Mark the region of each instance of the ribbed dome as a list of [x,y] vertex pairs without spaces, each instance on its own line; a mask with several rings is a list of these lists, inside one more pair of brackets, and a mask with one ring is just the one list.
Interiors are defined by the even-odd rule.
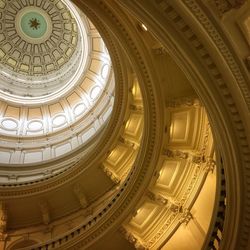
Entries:
[[[114,99],[114,87],[115,83],[109,54],[103,41],[95,27],[84,14],[69,1],[35,1],[27,0],[19,1],[0,1],[0,15],[1,21],[0,28],[0,101],[2,109],[0,111],[0,163],[4,166],[12,165],[29,164],[37,162],[45,162],[56,159],[77,149],[91,139],[103,126],[109,118],[113,107]],[[0,173],[3,181],[8,181],[9,171]],[[35,175],[31,174],[34,178],[42,175],[39,170]],[[18,175],[20,169],[14,171]],[[28,170],[32,172],[32,167]]]
[[60,69],[64,64],[70,60],[77,46],[78,38],[78,31],[77,22],[69,10],[62,1],[57,1],[53,3],[50,1],[37,1],[32,5],[30,5],[29,1],[16,1],[6,2],[5,6],[1,8],[2,26],[2,31],[1,36],[6,40],[1,49],[2,63],[9,67],[16,72],[26,74],[30,76],[37,75],[43,75]]
[[49,95],[56,92],[61,94],[76,84],[85,69],[87,61],[87,56],[89,52],[86,30],[82,20],[74,7],[69,2],[59,1],[16,1],[1,1],[0,12],[0,17],[1,21],[0,30],[0,62],[1,71],[0,78],[0,89],[2,94],[18,96],[22,100],[29,98]]

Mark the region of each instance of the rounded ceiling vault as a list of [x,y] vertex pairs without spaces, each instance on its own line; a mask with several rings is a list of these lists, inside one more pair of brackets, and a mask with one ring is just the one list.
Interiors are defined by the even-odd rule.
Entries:
[[[99,33],[87,17],[68,1],[59,0],[53,1],[35,1],[27,0],[19,1],[0,1],[0,105],[0,162],[2,169],[0,176],[2,182],[13,181],[10,177],[14,174],[17,178],[13,182],[22,182],[29,180],[41,179],[48,168],[44,167],[36,168],[35,173],[32,168],[33,164],[38,162],[43,163],[57,159],[76,151],[74,158],[79,159],[88,148],[77,152],[96,135],[100,132],[109,119],[113,108],[115,93],[115,81],[109,54]],[[74,161],[73,159],[70,164],[55,164],[55,171],[62,170],[66,166],[71,167]],[[7,166],[18,166],[27,165],[31,166],[23,172],[22,168],[12,169]],[[53,173],[52,163],[49,172]]]
[[[135,0],[128,1],[82,0],[0,0],[0,225],[0,249],[3,242],[6,250],[23,249],[164,249],[186,249],[186,243],[192,237],[192,249],[199,249],[205,241],[214,221],[220,182],[220,167],[217,163],[217,151],[207,110],[194,88],[196,83],[194,75],[177,59],[180,52],[174,50],[171,43],[165,43],[152,31],[154,26],[149,18],[141,19],[132,9],[134,3],[141,10],[154,4],[157,8],[175,12],[174,7],[176,3],[170,9],[159,1],[146,1],[142,4]],[[115,241],[108,240],[110,234]],[[174,12],[171,17],[176,17]]]
[[7,1],[1,11],[2,29],[1,37],[5,42],[1,44],[1,63],[9,67],[14,71],[22,74],[26,74],[30,76],[39,75],[44,75],[58,70],[66,64],[69,61],[77,47],[78,33],[77,22],[63,2],[59,1],[54,2],[48,1],[34,2],[34,6],[30,6],[29,1],[19,1]]
[[[89,50],[86,30],[78,13],[74,7],[70,2],[65,2],[60,0],[52,1],[20,1],[0,1],[0,66],[1,70],[0,79],[0,88],[2,96],[17,102],[23,100],[31,102],[36,97],[42,97],[50,95],[54,93],[63,93],[67,90],[71,89],[77,82],[84,71]],[[12,97],[16,95],[16,100]]]

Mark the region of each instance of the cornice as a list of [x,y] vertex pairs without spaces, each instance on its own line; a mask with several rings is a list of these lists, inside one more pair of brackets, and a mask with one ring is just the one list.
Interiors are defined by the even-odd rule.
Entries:
[[[238,59],[230,51],[230,49],[215,27],[211,23],[209,17],[202,9],[200,1],[152,1],[145,3],[129,1],[125,6],[132,11],[147,25],[148,29],[153,31],[163,45],[167,47],[169,52],[182,68],[191,80],[191,82],[201,98],[208,112],[213,132],[224,162],[227,185],[227,212],[223,238],[228,240],[222,242],[222,249],[244,249],[247,244],[249,230],[245,219],[249,218],[248,212],[250,209],[246,201],[249,196],[249,182],[248,178],[249,174],[249,147],[246,130],[247,127],[245,114],[239,110],[238,100],[244,95],[245,101],[244,109],[249,108],[248,98],[249,94],[247,84],[248,80],[243,69],[238,66]],[[218,65],[217,59],[221,57],[228,68],[223,71]],[[241,91],[233,91],[228,87],[233,83],[240,87]],[[231,80],[226,82],[226,80],[230,74]],[[213,42],[208,45],[204,40]],[[200,31],[200,25],[204,27]]]
[[[245,101],[245,106],[247,106],[249,113],[250,103],[250,93],[248,84],[249,80],[246,77],[244,69],[239,66],[239,59],[230,51],[231,47],[222,35],[220,35],[219,29],[212,23],[202,7],[198,2],[186,0],[185,4],[193,14],[200,24],[202,24],[204,29],[213,41],[216,48],[224,59],[226,64],[228,65],[230,69],[226,74],[232,74],[235,82],[240,88],[241,93],[235,95],[230,87],[230,82],[226,82],[223,80],[225,73],[219,68],[217,60],[205,43],[204,45],[207,49],[209,55],[211,52],[210,61],[209,63],[207,59],[206,66],[212,74],[222,92],[227,109],[230,113],[232,125],[237,142],[237,146],[229,139],[228,143],[233,148],[238,147],[238,155],[234,155],[234,158],[241,161],[237,165],[237,169],[232,165],[227,163],[225,164],[226,180],[228,184],[227,197],[228,202],[227,205],[224,233],[224,239],[228,240],[222,241],[221,249],[227,249],[232,248],[231,242],[228,239],[233,239],[226,233],[230,232],[228,230],[232,225],[232,202],[231,198],[232,193],[230,191],[236,187],[240,189],[241,200],[246,194],[245,199],[248,200],[250,189],[249,185],[247,185],[248,181],[249,164],[250,151],[246,132],[247,124],[244,122],[245,118],[239,109],[238,101],[237,98],[241,98],[242,94]],[[249,217],[250,209],[249,203],[241,202],[242,208],[237,208],[234,215],[236,218],[239,227],[238,236],[235,247],[238,249],[245,249],[248,243],[249,229],[245,219],[244,218]],[[238,175],[239,176],[237,182],[232,185],[231,181],[233,178],[229,172],[229,168],[234,168]],[[244,188],[240,186],[240,179],[243,179],[246,184]],[[219,149],[224,155],[223,159],[228,157],[222,148]],[[236,236],[237,232],[233,232],[234,236]],[[198,33],[197,37],[201,35]]]

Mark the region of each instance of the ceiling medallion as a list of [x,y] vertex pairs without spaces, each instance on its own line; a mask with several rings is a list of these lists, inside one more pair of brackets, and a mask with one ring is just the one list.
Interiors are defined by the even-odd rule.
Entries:
[[32,18],[31,20],[30,18],[29,24],[31,29],[32,27],[33,31],[34,29],[38,30],[40,28],[40,24],[39,20],[35,19],[37,18]]
[[15,24],[16,30],[18,34],[25,42],[33,44],[37,44],[41,45],[47,41],[51,39],[51,36],[54,30],[53,26],[53,22],[51,18],[47,13],[46,11],[39,7],[33,6],[27,6],[29,7],[25,7],[18,11],[17,15],[15,19]]
[[21,19],[21,28],[24,33],[31,38],[40,38],[46,33],[47,29],[47,23],[44,17],[38,13],[36,12],[27,12]]

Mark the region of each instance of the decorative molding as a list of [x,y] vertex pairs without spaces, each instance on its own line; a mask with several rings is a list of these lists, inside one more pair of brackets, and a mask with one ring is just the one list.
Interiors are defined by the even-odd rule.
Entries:
[[159,46],[155,47],[152,48],[154,54],[159,56],[163,56],[168,55],[168,52],[166,48],[162,46],[157,47]]
[[184,209],[183,210],[181,214],[181,218],[180,216],[179,221],[181,223],[184,223],[186,225],[188,224],[193,217],[193,216],[190,211],[190,210],[186,208]]
[[170,158],[181,159],[187,159],[189,157],[189,153],[181,151],[182,150],[171,150],[167,148],[163,150],[163,155],[165,155]]
[[49,224],[51,221],[49,207],[48,202],[44,200],[40,200],[39,205],[39,206],[41,213],[43,222],[45,225],[49,225]]
[[0,232],[1,238],[6,234],[7,228],[7,222],[8,218],[7,213],[7,208],[5,202],[1,201],[0,204]]
[[76,184],[73,188],[74,193],[78,199],[79,202],[82,208],[86,208],[88,206],[88,202],[86,196],[83,191],[82,188],[83,187],[79,184]]
[[[239,111],[232,94],[228,87],[228,83],[224,81],[223,76],[224,72],[221,73],[210,53],[202,42],[191,28],[194,23],[191,25],[184,20],[178,12],[178,7],[169,5],[167,1],[159,1],[161,4],[158,9],[160,13],[166,17],[182,35],[193,49],[197,55],[203,62],[214,82],[221,94],[222,102],[218,102],[226,108],[230,117],[222,117],[225,126],[230,132],[230,134],[234,133],[237,138],[232,145],[231,141],[227,138],[222,138],[218,134],[217,137],[223,139],[225,148],[221,148],[224,156],[233,152],[237,151],[238,155],[232,155],[228,156],[231,160],[227,161],[228,172],[227,176],[229,183],[234,183],[233,188],[237,185],[235,181],[240,179],[234,177],[239,175],[232,172],[239,173],[240,169],[245,173],[245,177],[240,177],[241,180],[243,178],[245,183],[249,182],[249,172],[248,168],[250,156],[249,145],[246,134],[246,125],[243,121]],[[238,58],[230,52],[229,46],[221,36],[221,31],[214,27],[213,23],[209,19],[198,2],[196,1],[187,0],[183,2],[185,6],[194,16],[207,33],[213,40],[216,48],[223,57],[225,61],[230,68],[230,72],[236,81],[244,98],[247,109],[250,110],[250,93],[246,78],[244,73],[238,62]],[[241,239],[237,243],[234,241],[237,236],[234,230],[228,228],[227,235],[232,241],[222,242],[232,248],[232,244],[238,244],[242,250],[247,246],[249,232],[248,226],[243,223],[240,226],[243,230],[240,236]],[[234,171],[231,170],[235,167],[236,162],[241,162],[241,167]],[[223,129],[223,127],[219,126],[221,119],[219,120],[212,117],[213,123],[217,122],[218,126]],[[246,184],[246,197],[248,197],[250,193],[249,185]],[[246,207],[244,211],[250,211],[250,205],[245,203]],[[239,223],[235,210],[233,219]],[[211,105],[208,109],[214,113],[217,113]],[[227,127],[227,123],[233,123],[233,128],[229,126]],[[231,222],[228,224],[232,225],[232,214],[230,215]],[[239,224],[235,225],[234,229],[236,229]],[[248,212],[243,216],[249,216]],[[208,106],[209,101],[207,101]]]
[[193,107],[198,107],[202,106],[202,105],[199,99],[195,96],[192,96],[188,97],[181,97],[169,100],[166,103],[166,107],[169,108],[175,108],[186,107],[190,107],[195,106]]
[[180,202],[178,201],[171,201],[169,204],[169,209],[171,212],[176,214],[177,213],[181,213],[183,210],[183,208]]
[[169,203],[168,199],[161,195],[162,194],[157,194],[149,190],[147,190],[146,193],[147,197],[151,200],[160,205],[167,205]]
[[246,1],[247,0],[209,0],[209,4],[210,2],[212,6],[215,6],[220,16],[221,16],[225,13],[231,10],[232,9],[237,9],[241,7]]
[[206,163],[204,169],[206,172],[214,172],[214,171],[216,167],[216,162],[213,158],[209,157],[206,159]]
[[193,163],[197,164],[201,164],[205,162],[206,162],[205,157],[205,156],[200,154],[196,154],[191,156],[193,157],[191,158]]
[[103,171],[111,180],[113,182],[117,185],[121,182],[120,178],[111,170],[109,168],[102,164],[101,167],[101,168]]
[[171,224],[173,227],[174,220],[175,222],[179,215],[178,213],[172,213],[165,222],[161,229],[156,233],[158,234],[155,234],[153,238],[148,241],[146,245],[150,250],[162,236],[167,230],[170,226]]
[[148,249],[141,240],[137,237],[131,232],[126,229],[125,227],[121,227],[119,230],[124,236],[126,240],[127,240],[134,245],[135,249],[142,250],[148,250]]
[[136,111],[143,112],[143,106],[141,105],[130,104],[130,108],[131,110]]

